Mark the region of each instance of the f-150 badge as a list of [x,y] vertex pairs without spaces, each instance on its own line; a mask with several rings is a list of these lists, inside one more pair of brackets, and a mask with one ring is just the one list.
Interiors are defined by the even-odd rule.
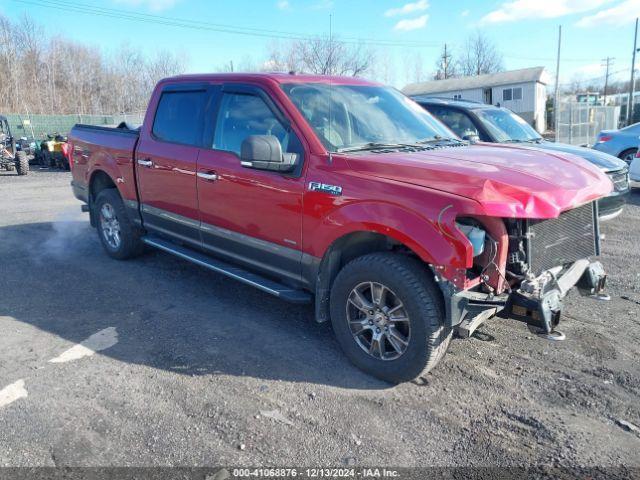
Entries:
[[338,196],[342,195],[342,187],[340,186],[331,185],[313,181],[309,183],[308,189],[311,191],[315,191],[327,193],[333,195]]

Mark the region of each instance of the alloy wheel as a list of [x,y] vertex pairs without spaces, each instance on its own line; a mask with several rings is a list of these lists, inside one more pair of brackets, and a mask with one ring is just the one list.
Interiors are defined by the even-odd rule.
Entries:
[[100,211],[100,224],[104,239],[110,248],[117,250],[119,249],[122,241],[121,236],[121,228],[113,207],[108,203],[104,203]]
[[395,360],[405,353],[409,345],[411,331],[409,317],[404,305],[398,296],[389,288],[379,282],[363,282],[354,287],[348,297],[346,308],[348,325],[355,341],[366,353],[375,358],[384,361]]

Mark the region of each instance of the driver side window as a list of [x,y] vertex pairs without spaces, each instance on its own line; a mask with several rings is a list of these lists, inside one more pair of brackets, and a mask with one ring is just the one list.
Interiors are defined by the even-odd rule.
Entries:
[[461,138],[467,135],[479,135],[479,133],[472,121],[466,114],[460,111],[443,107],[433,107],[431,110],[437,118],[450,128],[453,132]]
[[251,135],[272,135],[278,138],[282,146],[283,152],[288,152],[290,134],[275,116],[263,99],[257,96],[249,94],[225,93],[222,98],[216,122],[213,145],[214,149],[233,152],[240,156],[242,142]]

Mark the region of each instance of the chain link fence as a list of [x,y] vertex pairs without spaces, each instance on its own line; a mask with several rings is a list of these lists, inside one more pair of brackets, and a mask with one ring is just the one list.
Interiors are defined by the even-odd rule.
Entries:
[[44,138],[49,134],[58,134],[67,135],[73,126],[78,123],[105,126],[114,126],[124,121],[134,124],[141,124],[143,120],[145,112],[132,112],[132,113],[109,115],[86,115],[82,114],[62,115],[18,114],[4,114],[7,118],[12,132],[15,137],[25,137],[30,140],[35,139],[39,140]]
[[574,102],[563,102],[559,104],[558,113],[558,142],[576,145],[593,145],[599,132],[605,129],[617,129],[620,116],[620,106],[597,106]]

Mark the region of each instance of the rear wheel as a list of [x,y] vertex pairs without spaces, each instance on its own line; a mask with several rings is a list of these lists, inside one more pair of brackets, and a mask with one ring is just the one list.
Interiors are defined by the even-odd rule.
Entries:
[[345,266],[336,277],[331,294],[331,321],[338,341],[347,356],[357,367],[376,377],[394,384],[411,380],[431,370],[443,358],[452,336],[452,329],[444,325],[444,312],[441,295],[421,261],[403,255],[388,253],[376,253],[357,258]]
[[117,190],[112,188],[100,191],[94,206],[97,219],[97,228],[100,240],[107,254],[113,258],[121,260],[132,258],[141,254],[144,249],[144,245],[140,239],[141,235],[141,230],[132,223],[128,216],[123,202]]
[[638,150],[637,148],[633,148],[623,151],[618,157],[624,160],[628,163],[630,164],[633,160]]
[[16,171],[19,176],[27,175],[29,171],[29,161],[27,156],[24,151],[17,151],[15,158],[15,165]]

